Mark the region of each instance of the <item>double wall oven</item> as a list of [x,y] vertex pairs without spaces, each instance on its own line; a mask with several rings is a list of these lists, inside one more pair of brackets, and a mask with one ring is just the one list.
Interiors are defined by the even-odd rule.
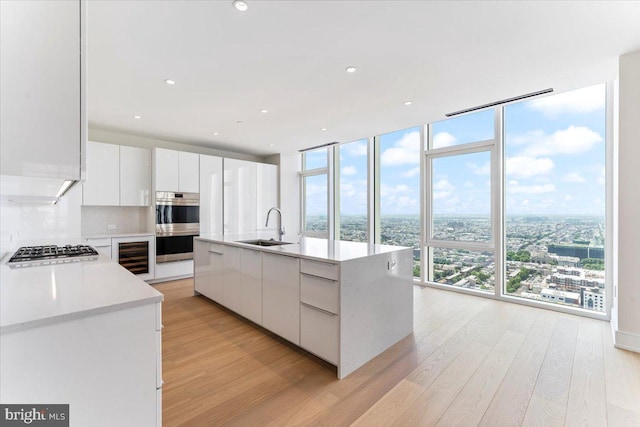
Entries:
[[156,263],[193,259],[193,237],[199,235],[199,193],[156,192]]

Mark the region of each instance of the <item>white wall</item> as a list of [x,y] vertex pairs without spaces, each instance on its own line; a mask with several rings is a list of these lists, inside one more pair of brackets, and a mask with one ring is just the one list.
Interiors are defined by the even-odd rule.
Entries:
[[31,244],[65,244],[80,243],[81,229],[81,209],[82,191],[80,185],[76,185],[55,205],[33,204],[21,204],[13,202],[5,195],[0,196],[0,256],[13,251],[19,247]]
[[614,300],[614,305],[612,325],[614,329],[614,343],[618,347],[640,352],[640,271],[637,266],[640,261],[640,197],[638,165],[640,157],[640,51],[620,56],[619,66],[618,135],[619,144],[618,183],[618,204],[617,287],[618,296]]
[[265,162],[271,163],[279,165],[279,206],[283,214],[283,224],[287,233],[282,239],[286,241],[295,242],[299,241],[300,225],[300,203],[299,199],[300,195],[299,180],[298,173],[300,169],[300,154],[296,152],[295,153],[281,154],[265,158]]

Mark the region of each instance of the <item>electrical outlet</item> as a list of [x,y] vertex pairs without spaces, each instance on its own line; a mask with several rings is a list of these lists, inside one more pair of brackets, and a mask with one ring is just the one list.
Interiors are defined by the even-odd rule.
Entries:
[[107,230],[116,230],[117,228],[118,227],[114,224],[108,224],[107,228],[109,229]]
[[388,262],[388,270],[392,270],[396,268],[397,264],[397,260],[391,260],[389,261]]

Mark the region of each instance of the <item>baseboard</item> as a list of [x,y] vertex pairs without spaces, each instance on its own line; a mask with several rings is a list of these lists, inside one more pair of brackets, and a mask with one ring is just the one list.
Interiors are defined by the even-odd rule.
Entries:
[[640,353],[640,335],[632,333],[622,331],[618,330],[613,330],[614,347]]

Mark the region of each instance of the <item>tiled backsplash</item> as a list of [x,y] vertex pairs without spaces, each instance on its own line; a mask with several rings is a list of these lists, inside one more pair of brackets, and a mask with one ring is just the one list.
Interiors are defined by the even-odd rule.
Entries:
[[106,206],[82,206],[81,210],[82,220],[82,236],[101,234],[144,233],[154,233],[154,227],[153,215],[151,207],[128,207]]

